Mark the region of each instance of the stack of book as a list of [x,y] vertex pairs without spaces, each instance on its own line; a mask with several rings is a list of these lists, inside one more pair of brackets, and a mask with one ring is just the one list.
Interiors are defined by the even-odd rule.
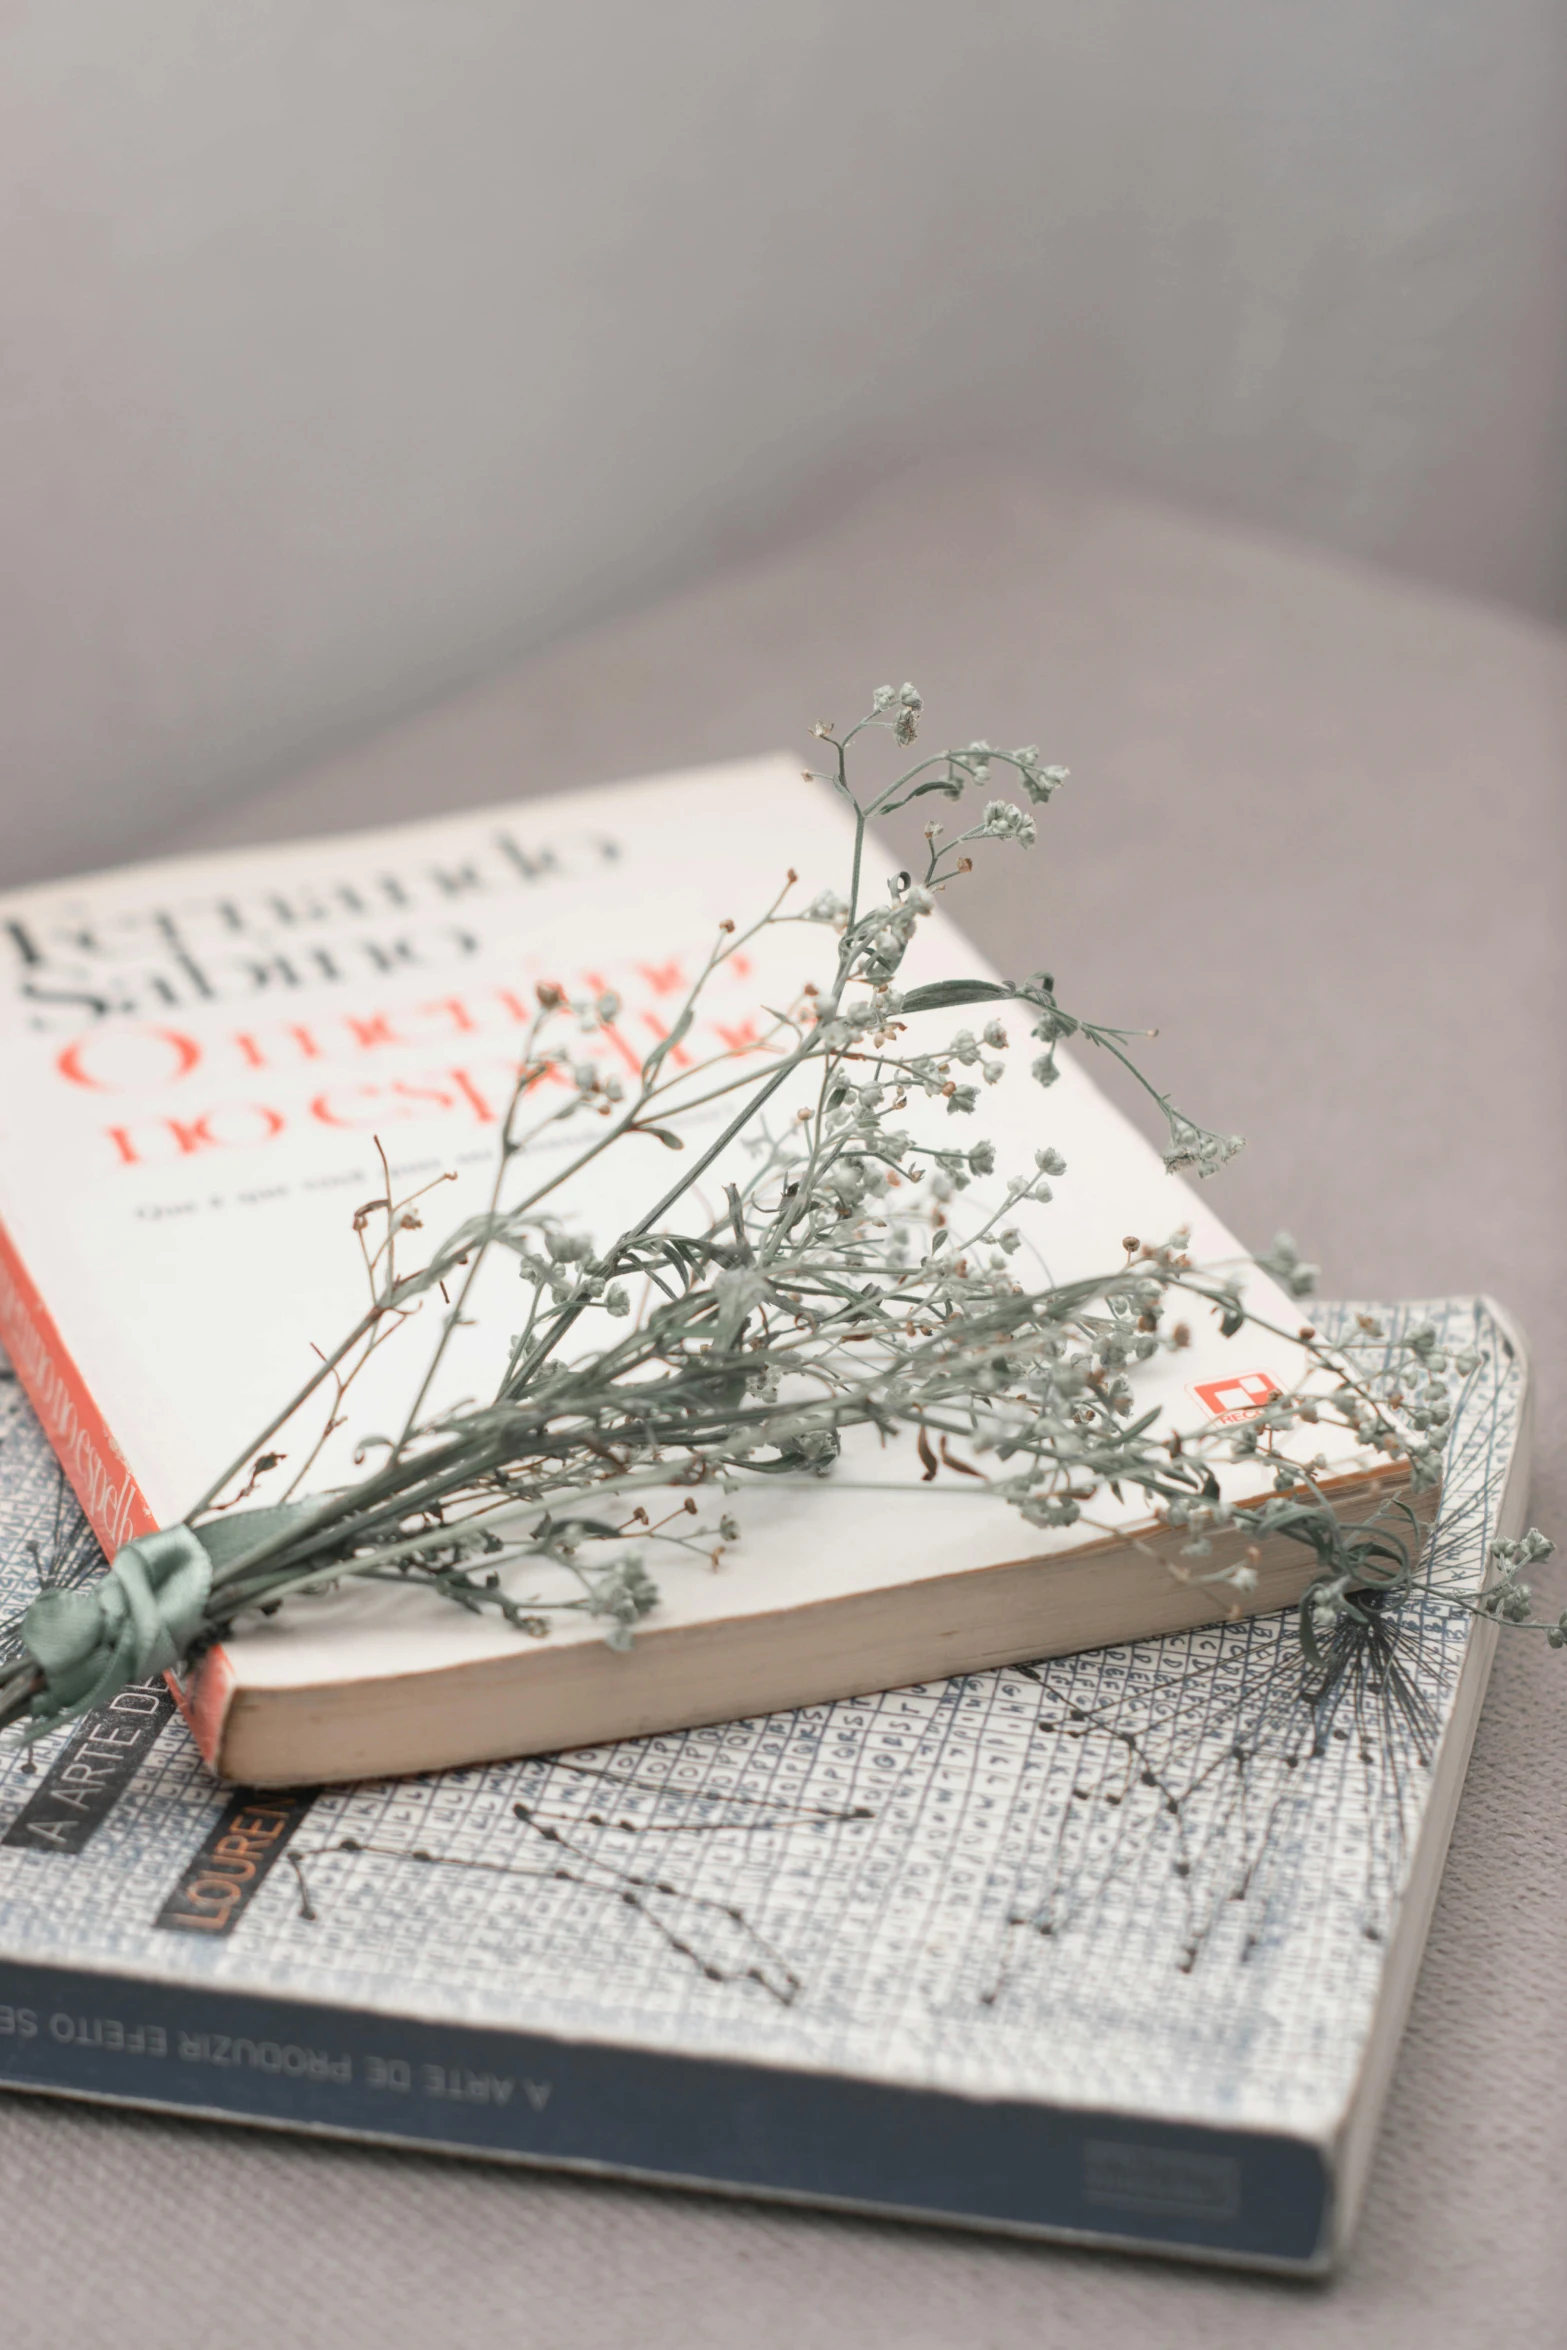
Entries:
[[[626,1656],[586,1618],[542,1644],[401,1589],[303,1600],[208,1652],[187,1687],[138,1686],[37,1751],[0,1754],[0,2083],[671,2182],[1307,2271],[1329,2263],[1352,2225],[1483,1691],[1493,1633],[1470,1614],[1493,1538],[1519,1530],[1526,1499],[1526,1371],[1517,1336],[1484,1301],[1419,1307],[1467,1360],[1426,1573],[1416,1595],[1339,1628],[1323,1664],[1306,1668],[1291,1612],[1313,1560],[1281,1544],[1240,1612],[1234,1589],[1182,1575],[1172,1539],[1138,1511],[1041,1536],[988,1497],[950,1498],[892,1446],[868,1473],[751,1500],[725,1568],[675,1577]],[[0,1458],[0,1610],[187,1509],[357,1309],[347,1213],[377,1184],[376,1139],[402,1181],[448,1171],[454,1223],[485,1184],[516,1031],[540,983],[613,992],[624,1007],[600,1050],[640,1061],[716,922],[769,899],[792,862],[805,903],[841,862],[842,811],[782,763],[762,762],[370,835],[149,867],[24,893],[0,904],[10,959],[0,1022],[0,1329],[12,1361]],[[1191,1226],[1198,1260],[1239,1265],[1245,1252],[1075,1065],[1047,1095],[1008,1077],[986,1103],[1002,1156],[1047,1143],[1068,1162],[1043,1243],[1055,1279],[1105,1267],[1127,1235]],[[1237,1419],[1300,1376],[1299,1346],[1197,1320],[1189,1350],[1148,1367],[1150,1401]],[[765,939],[711,1016],[735,1040],[797,972],[798,935]],[[1383,1507],[1400,1474],[1341,1435],[1324,1475],[1344,1511]],[[485,1318],[454,1352],[454,1394],[493,1373]],[[1253,1272],[1247,1298],[1284,1332],[1300,1311]],[[987,969],[938,917],[942,972]],[[1392,1345],[1415,1309],[1378,1308]],[[344,1473],[348,1428],[319,1475]]]

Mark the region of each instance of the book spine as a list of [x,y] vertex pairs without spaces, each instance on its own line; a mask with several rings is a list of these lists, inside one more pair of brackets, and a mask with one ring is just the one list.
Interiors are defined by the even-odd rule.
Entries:
[[79,1500],[91,1528],[109,1557],[128,1539],[155,1530],[156,1519],[111,1434],[77,1366],[31,1280],[8,1233],[0,1223],[0,1339]]
[[837,2075],[590,2043],[19,1962],[0,1965],[0,2081],[4,2086],[628,2178],[1307,2273],[1321,2268],[1330,2236],[1331,2180],[1320,2149],[1293,2138],[982,2099]]
[[[125,1541],[155,1530],[158,1522],[4,1226],[0,1222],[0,1340],[101,1546],[111,1559]],[[187,1693],[171,1673],[167,1683],[209,1767],[216,1768],[233,1671],[220,1645],[202,1657]]]

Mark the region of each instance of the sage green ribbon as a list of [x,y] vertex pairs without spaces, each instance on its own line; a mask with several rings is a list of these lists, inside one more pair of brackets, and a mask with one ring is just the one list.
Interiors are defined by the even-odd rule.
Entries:
[[28,1606],[21,1627],[26,1648],[44,1676],[45,1686],[31,1701],[30,1741],[88,1713],[126,1687],[180,1663],[199,1631],[212,1583],[213,1563],[207,1547],[188,1526],[179,1525],[130,1540],[118,1550],[104,1577],[92,1586],[45,1590]]

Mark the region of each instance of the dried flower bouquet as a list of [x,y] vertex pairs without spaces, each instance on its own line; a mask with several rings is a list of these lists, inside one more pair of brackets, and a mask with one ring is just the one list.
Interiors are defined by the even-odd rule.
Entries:
[[[748,926],[725,923],[673,1026],[625,1090],[582,1051],[619,1007],[543,988],[520,1056],[486,1209],[419,1256],[428,1191],[398,1197],[391,1180],[353,1216],[368,1288],[361,1318],[179,1525],[128,1543],[96,1582],[45,1589],[13,1627],[0,1673],[0,1720],[43,1735],[153,1671],[179,1666],[249,1613],[350,1578],[418,1583],[469,1611],[498,1611],[524,1640],[546,1634],[552,1607],[587,1611],[621,1647],[659,1598],[649,1561],[670,1550],[707,1555],[738,1538],[752,1481],[827,1477],[851,1429],[912,1434],[926,1476],[964,1479],[1041,1528],[1065,1525],[1128,1488],[1185,1537],[1188,1572],[1246,1590],[1249,1564],[1212,1565],[1212,1536],[1237,1522],[1215,1472],[1222,1463],[1267,1455],[1287,1432],[1328,1422],[1408,1467],[1415,1491],[1438,1478],[1453,1374],[1470,1368],[1418,1329],[1393,1352],[1370,1324],[1362,1346],[1325,1346],[1308,1326],[1284,1334],[1305,1348],[1311,1376],[1243,1425],[1176,1428],[1137,1401],[1136,1366],[1185,1342],[1184,1314],[1215,1313],[1228,1333],[1252,1319],[1234,1272],[1193,1263],[1184,1233],[1133,1239],[1099,1277],[1031,1286],[1015,1217],[1064,1170],[1048,1147],[1023,1171],[998,1170],[995,1143],[966,1135],[1012,1048],[1005,1014],[1030,1032],[1033,1079],[1048,1089],[1066,1038],[1111,1058],[1159,1106],[1170,1169],[1213,1174],[1241,1145],[1187,1117],[1141,1073],[1133,1035],[1069,1013],[1045,970],[1016,983],[955,979],[899,988],[909,946],[939,894],[989,846],[1027,848],[1066,771],[980,742],[917,760],[874,789],[850,776],[868,734],[914,744],[922,701],[911,686],[880,689],[856,726],[818,729],[829,783],[854,814],[854,848],[842,891],[796,909],[794,877]],[[1246,1532],[1294,1538],[1317,1562],[1299,1624],[1312,1660],[1337,1622],[1383,1605],[1419,1575],[1419,1531],[1408,1505],[1390,1504],[1371,1524],[1342,1524],[1309,1463],[1279,1457],[1270,1497],[1243,1510]],[[775,1013],[761,1049],[687,1062],[677,1051],[714,976],[760,932],[811,924],[837,940],[830,977]],[[390,1342],[409,1348],[434,1315],[433,1337],[396,1437],[365,1439],[355,1479],[323,1494],[302,1490],[365,1365]],[[494,1393],[453,1408],[434,1401],[444,1357],[499,1251],[520,1273],[525,1309]],[[650,1138],[678,1161],[630,1226],[608,1241],[583,1229],[574,1185],[610,1152],[645,1151]],[[868,886],[869,825],[921,799],[942,808],[982,802],[959,830],[927,822],[925,871]],[[1533,1623],[1523,1570],[1551,1547],[1534,1532],[1499,1550],[1484,1612]],[[283,1501],[258,1507],[251,1497],[279,1468],[278,1433],[325,1404],[324,1423]],[[1263,1264],[1289,1295],[1309,1295],[1314,1274],[1283,1235]],[[949,1146],[899,1122],[918,1103],[940,1103],[957,1124]],[[542,1601],[526,1582],[544,1564],[569,1572],[571,1598]],[[700,1180],[718,1166],[722,1208],[702,1214]],[[1019,796],[985,798],[1003,776]]]

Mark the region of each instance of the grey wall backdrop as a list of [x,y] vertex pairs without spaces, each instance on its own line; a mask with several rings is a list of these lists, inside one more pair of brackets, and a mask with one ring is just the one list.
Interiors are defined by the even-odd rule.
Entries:
[[621,607],[844,485],[935,447],[1008,440],[1094,464],[1539,612],[1559,605],[1567,492],[1560,421],[1567,412],[1567,131],[1558,0],[972,0],[588,0],[17,0],[0,21],[0,869],[9,881],[117,855],[503,656]]

